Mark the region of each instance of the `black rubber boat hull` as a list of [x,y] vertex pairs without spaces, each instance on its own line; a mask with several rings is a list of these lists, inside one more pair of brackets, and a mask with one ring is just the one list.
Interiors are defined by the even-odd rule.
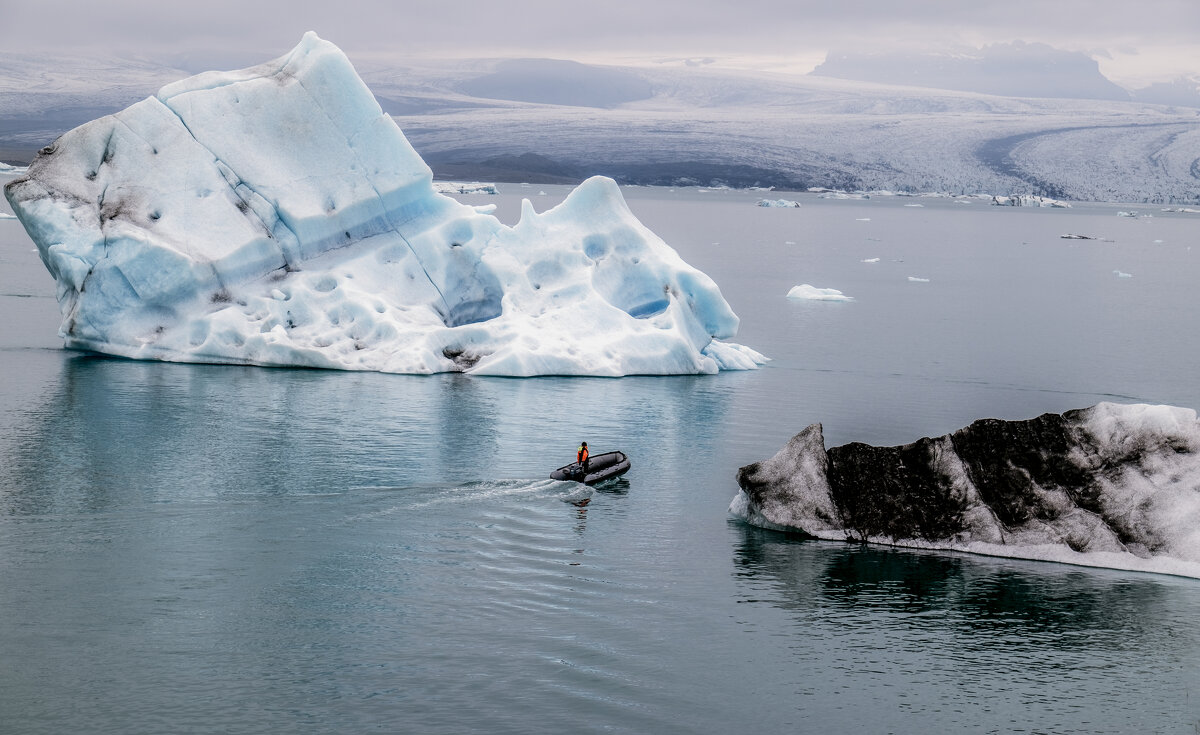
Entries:
[[550,474],[551,479],[581,482],[588,485],[592,485],[624,475],[630,468],[630,461],[624,453],[619,451],[613,451],[589,457],[589,467],[586,476],[582,471],[581,465],[577,462],[559,468]]

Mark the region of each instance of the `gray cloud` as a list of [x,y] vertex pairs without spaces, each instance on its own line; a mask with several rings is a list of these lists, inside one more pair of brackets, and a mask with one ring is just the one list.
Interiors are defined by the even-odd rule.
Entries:
[[501,56],[789,54],[837,49],[884,49],[1026,40],[1075,49],[1143,49],[1195,44],[1200,22],[1200,4],[1192,0],[1142,0],[1132,12],[1126,0],[1007,0],[1003,2],[860,0],[742,0],[736,3],[689,0],[582,2],[570,0],[416,2],[301,0],[216,0],[186,4],[124,0],[82,4],[74,0],[0,0],[0,48],[30,51],[48,50],[156,54],[176,53],[266,59],[288,50],[305,30],[314,30],[350,53],[445,56]]

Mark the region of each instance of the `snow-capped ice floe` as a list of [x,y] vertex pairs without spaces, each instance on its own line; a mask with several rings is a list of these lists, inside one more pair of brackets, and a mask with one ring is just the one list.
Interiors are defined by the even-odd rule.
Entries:
[[801,203],[793,200],[781,199],[759,199],[756,204],[760,207],[773,208],[797,208],[801,207]]
[[495,195],[499,193],[495,183],[469,182],[435,181],[432,186],[436,192],[444,194],[482,194]]
[[16,166],[0,162],[0,175],[24,175],[27,171],[27,167]]
[[790,289],[786,298],[806,300],[831,301],[854,301],[853,297],[843,294],[840,290],[829,288],[820,288],[812,286],[808,284],[801,284]]
[[6,213],[0,213],[0,220],[14,220],[19,219],[14,215]]
[[1132,278],[1132,274],[1118,270],[1113,270],[1113,274],[1114,274],[1119,278]]
[[857,443],[826,450],[820,423],[808,427],[771,458],[739,469],[740,491],[729,507],[734,514],[757,526],[801,532],[816,538],[860,541],[1200,577],[1200,427],[1194,410],[1169,406],[1100,404],[1093,407],[1024,421],[981,420],[951,434],[897,447],[874,447]]
[[991,198],[992,205],[999,206],[1026,206],[1060,208],[1071,208],[1070,204],[1065,202],[1041,196],[1035,195],[1003,196],[997,195]]
[[210,72],[167,85],[155,96],[69,132],[43,151],[24,176],[6,185],[5,193],[56,280],[66,346],[135,358],[420,373],[455,371],[507,376],[568,375],[690,374],[752,368],[766,359],[753,350],[718,339],[734,336],[739,321],[710,277],[690,266],[632,215],[614,181],[597,177],[584,182],[558,206],[539,215],[528,200],[515,227],[435,192],[430,170],[375,100],[340,50],[309,32],[290,54],[254,68],[226,73]]
[[907,279],[909,282],[920,283],[926,283],[930,282],[930,279],[921,277],[912,276],[908,276]]
[[861,262],[864,263],[876,263],[880,262],[880,258],[876,257],[874,258],[862,259]]
[[851,200],[866,200],[871,198],[869,194],[853,192],[823,190],[810,188],[809,192],[820,191],[818,197],[822,199]]

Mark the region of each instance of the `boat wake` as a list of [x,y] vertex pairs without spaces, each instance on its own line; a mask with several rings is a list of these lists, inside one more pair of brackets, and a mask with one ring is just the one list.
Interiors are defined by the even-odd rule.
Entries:
[[591,488],[575,482],[546,479],[503,479],[499,480],[483,480],[452,484],[427,484],[414,486],[369,488],[376,491],[400,494],[411,501],[394,506],[393,511],[401,509],[412,510],[441,505],[479,504],[485,505],[522,496],[556,498],[566,502],[576,503],[590,499],[592,494]]

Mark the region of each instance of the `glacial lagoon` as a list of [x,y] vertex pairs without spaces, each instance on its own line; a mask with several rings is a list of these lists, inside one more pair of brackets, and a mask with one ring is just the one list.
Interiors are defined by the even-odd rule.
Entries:
[[[1040,563],[812,541],[750,527],[728,516],[737,467],[771,456],[795,432],[822,421],[828,443],[896,444],[948,432],[984,416],[1017,419],[1110,401],[1200,406],[1199,361],[1200,214],[1161,211],[1162,205],[1086,205],[1062,209],[992,207],[982,200],[894,197],[833,201],[804,193],[624,188],[632,212],[718,285],[743,322],[736,340],[773,358],[760,370],[693,377],[501,379],[457,375],[411,376],[126,361],[61,350],[54,286],[17,221],[0,220],[0,593],[0,719],[12,732],[661,732],[1193,732],[1200,723],[1200,580]],[[629,453],[634,467],[618,484],[590,489],[543,478],[571,457],[578,442]],[[567,187],[500,185],[500,195],[462,195],[467,204],[496,204],[501,221],[515,223],[524,196],[540,211],[563,199]],[[799,284],[841,290],[852,302],[787,299]],[[801,208],[756,208],[763,196],[797,199]]]

